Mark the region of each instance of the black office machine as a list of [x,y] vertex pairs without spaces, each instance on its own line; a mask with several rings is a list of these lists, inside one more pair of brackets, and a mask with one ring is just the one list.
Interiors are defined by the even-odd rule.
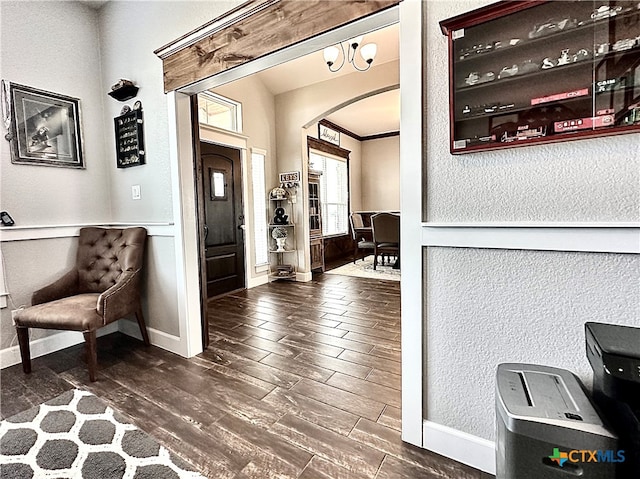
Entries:
[[594,373],[593,380],[593,399],[603,416],[608,420],[620,439],[619,448],[625,451],[625,461],[618,463],[615,479],[637,479],[640,475],[640,328],[609,324],[589,322],[585,324],[586,354]]
[[618,438],[606,427],[588,398],[582,385],[577,377],[567,370],[530,364],[507,363],[498,365],[496,387],[497,436],[496,441],[496,479],[571,479],[577,477],[584,479],[612,479],[615,471],[615,462],[592,462],[589,457],[597,451],[616,451]]

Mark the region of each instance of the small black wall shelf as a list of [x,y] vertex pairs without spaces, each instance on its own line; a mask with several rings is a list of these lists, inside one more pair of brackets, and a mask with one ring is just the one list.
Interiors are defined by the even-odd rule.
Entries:
[[132,84],[130,85],[128,84],[108,92],[108,95],[115,99],[119,101],[125,101],[135,97],[139,89],[138,87]]

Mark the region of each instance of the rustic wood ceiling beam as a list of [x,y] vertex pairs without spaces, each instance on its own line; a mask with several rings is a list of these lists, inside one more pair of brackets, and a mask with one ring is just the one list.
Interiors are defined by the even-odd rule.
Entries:
[[320,0],[281,0],[255,12],[253,15],[240,17],[238,20],[184,48],[162,58],[163,64],[165,92],[173,91],[268,54],[347,24],[353,21],[397,5],[402,0],[344,0],[340,1]]

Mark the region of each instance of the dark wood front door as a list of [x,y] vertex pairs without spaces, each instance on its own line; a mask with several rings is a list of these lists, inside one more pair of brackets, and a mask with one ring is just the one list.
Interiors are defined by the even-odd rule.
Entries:
[[200,149],[202,164],[204,219],[203,224],[205,240],[204,258],[206,265],[206,283],[207,297],[212,297],[245,287],[244,228],[240,150],[204,142],[200,142]]

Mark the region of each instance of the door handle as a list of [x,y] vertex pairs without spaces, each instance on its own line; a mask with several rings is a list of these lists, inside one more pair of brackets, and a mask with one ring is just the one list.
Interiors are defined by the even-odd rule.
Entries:
[[204,240],[206,241],[209,231],[208,225],[205,224],[204,227],[204,234],[205,232]]
[[244,231],[246,229],[246,225],[244,224],[242,224],[238,226],[238,229],[240,229]]

